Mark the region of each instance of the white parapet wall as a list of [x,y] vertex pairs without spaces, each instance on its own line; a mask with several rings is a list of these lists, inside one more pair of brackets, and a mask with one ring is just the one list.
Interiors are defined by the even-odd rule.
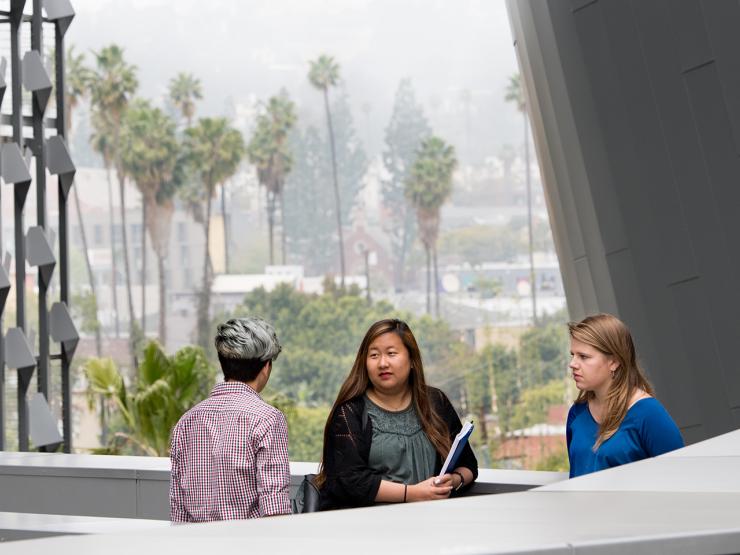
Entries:
[[[170,472],[170,459],[159,457],[144,457],[39,453],[0,452],[0,511],[22,513],[169,520],[168,491]],[[522,491],[562,480],[567,476],[562,473],[482,469],[477,483],[471,491],[471,495]],[[305,474],[316,473],[319,464],[312,462],[291,462],[291,498]]]

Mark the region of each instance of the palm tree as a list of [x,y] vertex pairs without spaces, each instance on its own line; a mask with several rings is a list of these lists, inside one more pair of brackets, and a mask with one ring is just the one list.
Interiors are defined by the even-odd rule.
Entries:
[[[159,341],[166,346],[166,295],[165,264],[168,252],[172,216],[174,212],[174,203],[173,198],[176,188],[173,178],[179,153],[179,147],[176,137],[175,122],[158,108],[153,108],[148,102],[140,100],[134,102],[125,115],[121,137],[122,161],[126,171],[133,179],[142,195],[143,220],[157,258],[158,266],[159,304]],[[146,261],[146,252],[143,247],[142,258]],[[142,234],[145,238],[146,234],[143,229]]]
[[524,133],[524,143],[526,182],[527,205],[528,239],[528,243],[530,270],[530,286],[532,301],[532,314],[533,324],[537,326],[536,280],[533,256],[533,233],[532,210],[531,179],[531,175],[529,155],[529,127],[527,105],[520,74],[516,74],[511,77],[508,85],[506,89],[505,100],[514,103],[517,110],[523,115]]
[[[65,121],[65,134],[68,144],[71,144],[70,135],[72,116],[74,111],[81,101],[89,93],[89,86],[92,76],[90,69],[85,65],[84,54],[75,55],[74,46],[70,46],[66,51],[65,72],[65,82],[66,88],[65,95],[66,113],[67,117]],[[83,250],[83,253],[96,314],[97,314],[97,298],[95,279],[90,260],[87,240],[83,216],[81,210],[77,187],[73,187],[73,192]],[[98,357],[102,355],[102,342],[100,326],[95,326],[95,341],[96,353]]]
[[432,136],[422,142],[405,188],[405,195],[416,211],[420,237],[425,249],[427,274],[427,313],[431,313],[431,265],[433,261],[435,291],[435,313],[439,316],[438,274],[436,245],[438,236],[441,207],[451,195],[453,172],[457,165],[454,147],[445,143],[442,139]]
[[225,118],[201,118],[195,126],[187,129],[185,133],[185,152],[188,163],[199,178],[202,186],[200,197],[206,206],[203,222],[205,240],[202,288],[198,304],[198,344],[207,350],[210,344],[210,299],[213,274],[212,264],[209,250],[212,201],[216,188],[236,173],[245,151],[245,145],[241,134],[238,130],[231,128]]
[[202,88],[200,80],[190,73],[180,72],[175,77],[170,80],[168,96],[173,105],[178,109],[187,122],[187,127],[192,127],[192,119],[195,113],[195,101],[202,98]]
[[123,57],[123,51],[119,46],[112,44],[95,53],[97,68],[91,89],[92,103],[95,110],[93,121],[98,135],[106,135],[107,148],[116,171],[119,184],[120,210],[123,246],[123,254],[129,315],[129,343],[132,359],[135,359],[136,326],[131,289],[131,274],[129,266],[125,194],[125,173],[121,159],[120,136],[123,117],[131,98],[138,87],[136,67],[127,63]]
[[284,208],[282,194],[286,176],[292,170],[293,158],[287,143],[288,136],[296,121],[295,106],[284,89],[280,94],[269,99],[264,112],[258,116],[255,132],[247,148],[247,154],[250,162],[256,166],[259,183],[267,190],[267,211],[268,219],[270,264],[274,264],[274,244],[273,240],[276,202],[280,202],[282,229],[281,237],[282,255],[282,263],[286,264],[286,250]]
[[341,289],[345,288],[345,267],[343,235],[341,216],[341,207],[337,172],[336,149],[329,102],[329,88],[337,85],[339,80],[339,66],[332,57],[323,54],[315,61],[310,62],[310,68],[308,76],[309,82],[317,89],[323,91],[324,104],[327,121],[327,125],[330,142],[334,191],[336,210],[339,245],[341,280]]
[[105,451],[109,453],[121,453],[144,454],[154,456],[167,456],[171,430],[185,411],[208,395],[215,382],[216,370],[208,362],[202,350],[196,347],[185,347],[169,357],[157,343],[152,341],[146,346],[132,386],[127,387],[113,360],[109,358],[93,358],[88,360],[83,368],[88,382],[88,402],[92,405],[97,397],[101,396],[113,404],[122,421],[124,429],[113,436]]

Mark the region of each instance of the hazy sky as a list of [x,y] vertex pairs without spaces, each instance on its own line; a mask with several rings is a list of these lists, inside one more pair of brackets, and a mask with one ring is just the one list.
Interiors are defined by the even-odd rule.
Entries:
[[[230,100],[247,104],[250,98],[264,99],[285,86],[299,105],[302,118],[321,123],[321,97],[307,83],[308,61],[325,52],[339,61],[343,79],[355,110],[355,121],[362,140],[369,140],[373,152],[379,148],[389,118],[394,94],[401,78],[410,77],[436,131],[455,143],[463,140],[465,117],[459,98],[463,88],[473,92],[471,131],[479,153],[497,153],[503,143],[521,143],[521,119],[512,106],[502,100],[508,79],[517,69],[504,0],[72,0],[77,14],[68,34],[67,45],[73,44],[82,52],[114,42],[124,46],[127,58],[139,68],[141,95],[154,99],[163,96],[170,78],[179,71],[190,71],[202,80],[205,97],[199,107],[199,115],[223,115]],[[369,118],[359,108],[364,104],[370,104]]]

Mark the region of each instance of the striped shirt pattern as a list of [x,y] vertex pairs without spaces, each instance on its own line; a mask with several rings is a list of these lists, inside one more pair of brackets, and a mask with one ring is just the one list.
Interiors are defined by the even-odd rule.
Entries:
[[264,402],[256,391],[242,382],[230,381],[217,384],[209,397],[184,414],[173,430],[171,449],[170,513],[172,522],[202,522],[218,520],[243,519],[290,513],[289,485],[290,479],[287,424],[284,416],[280,411]]

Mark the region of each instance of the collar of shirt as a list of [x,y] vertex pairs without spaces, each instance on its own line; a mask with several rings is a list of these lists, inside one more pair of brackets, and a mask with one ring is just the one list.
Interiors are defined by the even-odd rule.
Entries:
[[211,392],[211,397],[234,394],[244,394],[253,395],[261,399],[261,395],[252,388],[243,382],[234,380],[226,382],[222,382],[215,385]]

